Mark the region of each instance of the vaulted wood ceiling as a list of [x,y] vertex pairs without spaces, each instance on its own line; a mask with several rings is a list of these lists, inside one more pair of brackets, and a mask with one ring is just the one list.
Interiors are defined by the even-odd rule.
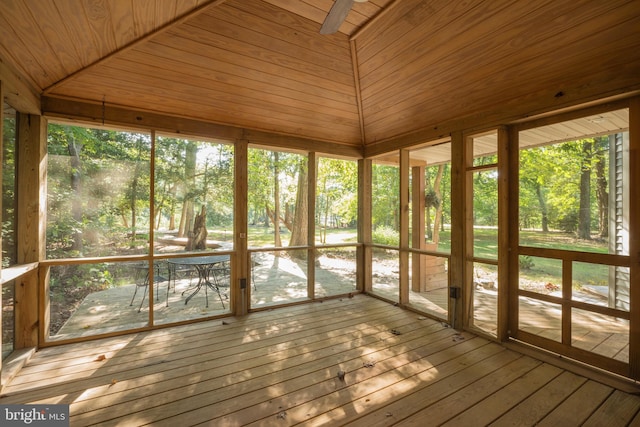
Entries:
[[408,137],[411,142],[439,127],[446,133],[448,124],[476,125],[506,118],[512,119],[595,99],[640,90],[640,5],[638,1],[608,0],[471,1],[459,0],[373,0],[355,4],[338,34],[319,35],[320,26],[334,2],[330,0],[0,0],[0,61],[22,77],[37,94],[115,106],[354,146],[370,145]]

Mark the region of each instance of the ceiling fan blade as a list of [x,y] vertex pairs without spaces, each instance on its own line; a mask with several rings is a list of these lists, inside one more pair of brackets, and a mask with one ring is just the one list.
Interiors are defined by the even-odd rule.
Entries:
[[338,31],[339,27],[340,27],[346,18],[355,0],[336,0],[333,5],[328,14],[320,30],[320,34],[332,34]]

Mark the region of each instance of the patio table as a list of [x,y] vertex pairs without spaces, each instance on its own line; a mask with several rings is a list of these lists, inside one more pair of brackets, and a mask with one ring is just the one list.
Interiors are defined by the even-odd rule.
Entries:
[[[192,293],[185,299],[185,306],[204,286],[205,294],[206,307],[208,307],[208,297],[207,288],[217,292],[224,310],[225,306],[219,288],[219,284],[215,272],[231,259],[229,255],[212,255],[210,256],[198,256],[182,258],[173,258],[166,261],[171,265],[178,266],[191,266],[195,268],[198,273],[198,281]],[[210,272],[214,271],[213,283],[210,279]],[[189,288],[182,293],[188,292]]]

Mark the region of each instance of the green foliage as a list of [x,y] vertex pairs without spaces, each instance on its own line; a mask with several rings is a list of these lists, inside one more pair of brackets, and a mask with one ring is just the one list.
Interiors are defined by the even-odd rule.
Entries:
[[322,157],[318,159],[317,173],[316,218],[317,229],[322,243],[326,243],[326,239],[329,229],[345,227],[355,227],[357,223],[357,163],[353,161],[341,160]]
[[394,246],[399,246],[399,235],[398,231],[386,226],[379,226],[373,230],[372,234],[372,238],[373,242],[383,245]]
[[532,258],[529,256],[520,256],[519,259],[519,266],[520,270],[531,270],[534,266],[535,265]]
[[53,269],[50,281],[50,290],[53,295],[57,295],[72,292],[76,289],[89,288],[96,290],[105,289],[113,285],[114,281],[114,272],[110,270],[117,269],[116,264],[99,263],[97,264],[86,264],[58,266]]
[[440,206],[441,202],[441,200],[438,196],[433,188],[430,188],[425,191],[425,205],[428,207],[436,208],[436,209]]
[[16,138],[15,127],[16,123],[15,118],[4,117],[2,124],[3,128],[2,155],[2,228],[1,232],[2,244],[2,267],[7,267],[13,265],[17,262],[16,244],[15,233],[16,213],[15,209],[16,193],[16,166],[15,159]]
[[60,125],[50,123],[48,137],[48,201],[47,250],[50,257],[82,255],[96,256],[103,255],[104,243],[114,242],[116,246],[121,246],[121,240],[128,235],[135,236],[138,225],[148,223],[148,206],[150,194],[150,139],[148,135]]
[[193,217],[195,210],[202,206],[206,208],[206,227],[230,226],[233,221],[233,208],[234,194],[233,183],[234,163],[233,159],[234,147],[230,145],[163,137],[158,139],[156,146],[155,177],[154,181],[155,191],[156,228],[169,229],[173,223],[176,228],[182,215]]
[[[597,190],[608,187],[609,149],[609,137],[598,137],[588,139],[565,142],[520,150],[520,183],[519,200],[520,226],[527,229],[541,229],[545,216],[550,230],[561,230],[567,232],[576,232],[578,228],[580,199],[587,196],[591,219],[590,228],[596,230],[604,224],[598,224],[598,210],[608,208],[598,205]],[[590,194],[581,194],[580,179],[582,171],[586,168],[590,171]],[[595,173],[598,165],[601,176]]]
[[399,201],[398,197],[399,193],[399,168],[396,166],[392,166],[380,164],[374,164],[372,168],[372,225],[374,230],[379,228],[384,229],[399,230]]
[[579,212],[575,211],[568,212],[562,217],[557,220],[557,228],[565,232],[572,233],[576,232],[578,225],[578,213]]
[[498,199],[497,170],[482,170],[473,173],[473,212],[475,225],[490,226],[497,226],[498,216]]
[[[273,224],[275,215],[278,215],[278,219],[281,229],[285,229],[286,224],[293,229],[296,218],[296,205],[300,183],[299,176],[307,176],[304,172],[307,160],[306,156],[288,152],[279,152],[257,149],[250,149],[248,155],[248,186],[249,224],[254,225],[260,224],[274,231]],[[279,214],[276,213],[276,197],[279,205]],[[272,242],[274,242],[275,233],[272,234]],[[277,180],[277,194],[276,191],[276,178]],[[253,240],[253,235],[248,236]]]

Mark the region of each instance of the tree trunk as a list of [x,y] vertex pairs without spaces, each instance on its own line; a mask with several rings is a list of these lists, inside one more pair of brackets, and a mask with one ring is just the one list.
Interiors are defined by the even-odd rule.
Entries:
[[282,247],[280,232],[280,204],[279,200],[280,196],[279,181],[279,153],[274,151],[274,209],[272,221],[274,225],[274,247]]
[[168,229],[170,230],[174,230],[175,228],[175,204],[172,202],[169,215],[169,222]]
[[200,213],[195,216],[194,222],[193,231],[189,233],[189,238],[187,242],[186,249],[187,251],[194,250],[202,250],[206,249],[206,241],[208,232],[206,226],[206,210],[205,205],[202,205]]
[[[82,211],[81,166],[80,153],[82,149],[82,144],[77,144],[75,138],[69,130],[68,134],[69,138],[68,143],[68,150],[70,155],[71,171],[72,206],[71,207],[73,220],[74,219],[78,225],[82,223]],[[76,230],[73,234],[73,241],[72,250],[83,251],[82,232],[79,226],[75,226]]]
[[185,154],[185,174],[184,178],[185,194],[183,201],[183,207],[181,216],[180,225],[178,232],[178,237],[183,237],[189,234],[193,230],[194,206],[194,194],[192,190],[195,188],[196,157],[197,153],[197,146],[194,142],[189,142],[186,147]]
[[291,231],[291,238],[288,246],[303,246],[307,244],[308,224],[308,190],[307,181],[308,173],[306,159],[303,158],[299,163],[298,172],[298,178],[296,199],[295,208],[293,215]]
[[599,233],[600,238],[605,239],[609,237],[609,200],[607,176],[605,171],[606,161],[605,152],[608,152],[608,138],[599,137],[595,138],[596,152],[595,166],[596,178],[596,194],[598,205]]
[[193,199],[185,198],[183,202],[183,206],[178,234],[178,237],[183,237],[187,236],[193,229],[194,207]]
[[136,223],[137,211],[137,194],[141,163],[137,162],[134,170],[134,174],[133,179],[131,185],[130,202],[131,218],[131,244],[133,245],[136,239],[136,229],[137,221]]
[[549,232],[548,223],[548,211],[546,201],[543,194],[541,185],[537,181],[535,184],[535,189],[542,216],[541,223],[542,231],[546,233]]
[[436,208],[436,212],[433,227],[433,233],[432,240],[436,245],[439,243],[440,225],[442,222],[443,207],[441,191],[441,184],[444,171],[444,164],[439,165],[434,185],[434,190],[436,197],[439,202]]
[[[322,189],[320,194],[324,195],[324,210],[323,227],[320,228],[319,233],[320,241],[322,244],[326,244],[326,239],[328,223],[329,207],[329,197],[327,193],[327,178],[325,174],[322,180]],[[316,162],[316,168],[317,166],[317,160]]]
[[582,160],[580,180],[580,203],[578,223],[578,238],[587,240],[591,239],[590,224],[591,220],[590,203],[590,197],[591,187],[590,183],[591,177],[591,170],[592,142],[588,141],[584,141],[582,147]]

